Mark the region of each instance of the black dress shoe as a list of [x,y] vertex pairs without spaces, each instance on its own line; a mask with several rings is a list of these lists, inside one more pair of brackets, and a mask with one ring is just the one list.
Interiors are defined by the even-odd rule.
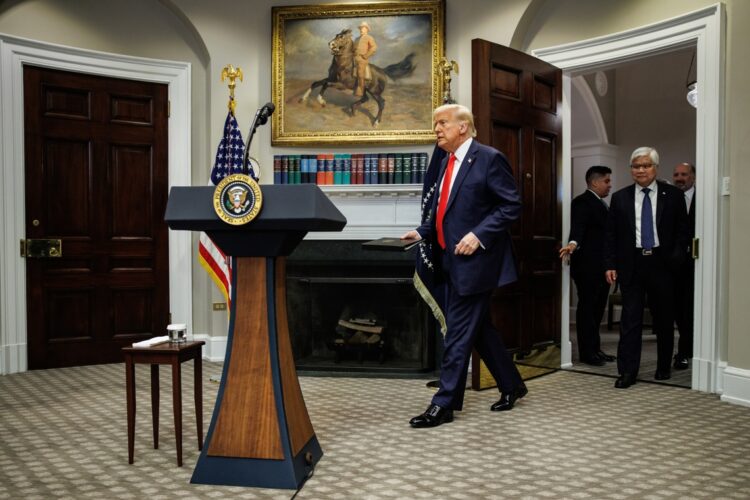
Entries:
[[491,411],[507,411],[511,410],[518,399],[521,399],[528,394],[528,388],[522,383],[509,393],[501,393],[501,396],[499,400],[490,407]]
[[617,388],[623,389],[627,388],[636,383],[636,376],[632,374],[621,374],[615,382],[614,387]]
[[679,354],[677,354],[674,358],[673,368],[679,370],[684,370],[689,368],[689,364],[688,359],[687,357]]
[[671,374],[669,370],[656,370],[655,374],[654,376],[655,380],[667,380],[671,378]]
[[430,404],[425,412],[411,419],[409,423],[412,427],[416,428],[435,427],[444,423],[448,423],[453,421],[453,410],[440,407],[439,405]]
[[612,355],[609,355],[600,350],[600,351],[596,352],[598,357],[606,362],[612,362],[616,360],[616,357]]
[[581,357],[579,362],[592,366],[603,366],[606,364],[604,359],[600,358],[599,356],[595,354],[596,355]]

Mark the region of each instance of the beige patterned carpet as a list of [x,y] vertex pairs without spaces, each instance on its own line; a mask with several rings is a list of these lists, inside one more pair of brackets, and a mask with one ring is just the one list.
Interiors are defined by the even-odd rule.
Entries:
[[[420,380],[304,377],[300,381],[317,435],[325,453],[314,474],[297,495],[301,499],[421,499],[560,498],[585,499],[750,498],[750,409],[720,402],[716,396],[663,385],[640,383],[625,391],[612,389],[611,378],[560,371],[528,381],[529,395],[510,413],[492,413],[487,408],[498,398],[495,390],[467,393],[465,408],[452,423],[433,429],[410,429],[407,420],[425,408],[433,392]],[[198,455],[192,406],[192,364],[183,367],[184,431],[184,467],[176,468],[169,372],[162,368],[161,449],[152,449],[148,366],[137,365],[138,417],[134,466],[128,464],[123,364],[29,372],[0,377],[0,499],[92,498],[147,499],[291,498],[295,491],[190,485],[189,478]],[[208,379],[220,374],[221,364],[204,364],[205,418],[207,427],[218,385]]]

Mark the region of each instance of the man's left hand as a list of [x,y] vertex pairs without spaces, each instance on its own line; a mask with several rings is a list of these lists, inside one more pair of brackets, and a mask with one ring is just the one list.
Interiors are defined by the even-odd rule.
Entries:
[[473,232],[469,232],[458,243],[455,248],[454,255],[471,255],[480,247],[480,243],[479,239],[475,236]]

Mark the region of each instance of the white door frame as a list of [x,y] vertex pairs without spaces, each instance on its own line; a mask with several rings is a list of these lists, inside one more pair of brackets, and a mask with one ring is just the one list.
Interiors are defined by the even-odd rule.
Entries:
[[[726,330],[726,320],[718,314],[726,302],[725,292],[719,287],[719,278],[725,265],[718,250],[719,244],[726,236],[721,229],[722,211],[719,179],[724,175],[723,154],[723,124],[725,11],[723,4],[719,3],[712,6],[667,20],[638,28],[593,39],[532,51],[532,55],[563,69],[563,130],[568,132],[563,134],[563,233],[569,231],[571,193],[570,94],[571,78],[578,74],[693,45],[697,47],[697,79],[699,87],[699,102],[696,125],[696,163],[701,170],[700,181],[696,185],[698,202],[696,217],[696,234],[701,240],[700,258],[696,262],[695,285],[695,323],[694,356],[692,368],[692,389],[710,392],[722,392],[722,374],[727,363],[720,360],[720,333]],[[568,312],[570,297],[567,268],[563,273],[562,312]],[[569,318],[562,314],[562,342],[569,342]],[[569,358],[561,360],[563,366],[571,363]]]
[[[191,63],[141,58],[80,49],[0,34],[0,195],[3,199],[0,203],[0,374],[27,371],[27,309],[25,263],[19,252],[19,240],[25,238],[24,130],[23,66],[27,64],[49,68],[119,78],[168,84],[171,113],[168,124],[168,185],[191,185],[190,134]],[[191,233],[169,231],[169,268],[170,310],[174,318],[187,324],[192,332],[192,254]]]

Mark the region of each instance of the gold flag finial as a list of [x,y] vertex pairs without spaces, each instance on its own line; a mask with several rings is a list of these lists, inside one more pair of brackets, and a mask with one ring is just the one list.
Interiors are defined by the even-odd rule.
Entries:
[[439,66],[439,70],[442,74],[443,90],[443,104],[450,104],[455,103],[451,95],[451,89],[450,85],[451,81],[451,70],[457,74],[459,73],[458,65],[456,61],[452,60],[449,61],[446,57],[442,57]]
[[221,76],[221,81],[224,82],[228,77],[229,81],[228,85],[230,94],[228,105],[229,111],[234,115],[235,107],[234,92],[236,84],[235,80],[238,79],[243,82],[243,74],[240,67],[235,68],[233,65],[229,64],[222,69]]

